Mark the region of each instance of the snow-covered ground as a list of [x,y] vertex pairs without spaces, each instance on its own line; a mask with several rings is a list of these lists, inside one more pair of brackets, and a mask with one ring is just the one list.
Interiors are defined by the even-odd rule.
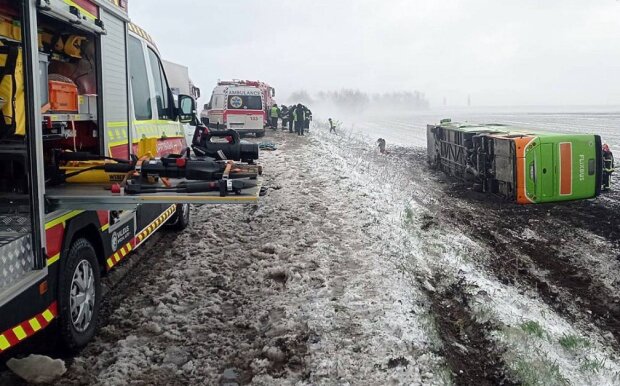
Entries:
[[[618,290],[617,262],[605,254],[618,254],[617,221],[609,218],[609,235],[597,227],[573,229],[569,240],[556,243],[554,229],[570,230],[563,213],[569,210],[578,217],[600,208],[591,204],[533,209],[487,205],[467,197],[452,196],[451,186],[424,166],[423,149],[409,146],[424,145],[422,130],[404,122],[374,122],[374,126],[331,134],[317,126],[306,138],[282,132],[268,134],[279,150],[261,153],[269,194],[256,206],[193,207],[193,226],[180,234],[165,234],[150,243],[148,253],[138,253],[139,262],[129,270],[128,276],[107,295],[103,325],[95,340],[76,357],[69,360],[61,384],[255,384],[259,385],[494,384],[585,384],[612,385],[620,383],[618,331],[614,327],[613,293]],[[556,268],[535,259],[537,249],[567,259],[567,266],[584,267],[582,275],[602,289],[601,300],[610,302],[608,320],[592,304],[585,287],[571,287],[557,278]],[[388,140],[390,155],[378,155],[374,142],[380,135]],[[395,147],[400,134],[409,147]],[[616,195],[599,202],[616,205]],[[508,216],[518,216],[518,222],[506,221]],[[519,242],[528,248],[510,247]]]

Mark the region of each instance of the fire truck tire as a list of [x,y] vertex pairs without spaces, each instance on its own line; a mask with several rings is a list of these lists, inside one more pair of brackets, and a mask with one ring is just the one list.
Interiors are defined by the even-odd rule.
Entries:
[[83,237],[73,242],[70,248],[60,274],[58,299],[59,309],[59,328],[61,337],[65,347],[71,351],[76,351],[85,346],[94,337],[98,324],[99,312],[102,296],[100,278],[100,271],[95,250],[90,242]]
[[177,204],[175,213],[167,224],[167,228],[174,231],[181,231],[185,229],[189,226],[190,222],[190,204]]

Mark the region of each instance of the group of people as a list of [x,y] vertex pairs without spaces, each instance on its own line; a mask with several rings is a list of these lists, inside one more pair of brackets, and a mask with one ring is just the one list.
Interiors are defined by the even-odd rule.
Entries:
[[288,106],[284,105],[280,108],[277,104],[273,105],[269,112],[270,122],[271,129],[277,130],[280,118],[282,121],[282,129],[288,128],[290,133],[294,132],[303,137],[304,132],[308,132],[310,127],[310,123],[312,120],[312,111],[306,106],[300,103],[300,104]]

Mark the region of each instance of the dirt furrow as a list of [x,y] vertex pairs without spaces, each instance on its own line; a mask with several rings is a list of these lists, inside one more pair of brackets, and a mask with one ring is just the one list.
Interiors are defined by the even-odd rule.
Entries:
[[[435,291],[428,291],[427,295],[431,301],[430,309],[436,320],[438,333],[443,345],[441,352],[453,374],[453,380],[456,385],[518,385],[506,375],[506,367],[502,357],[502,352],[493,341],[489,339],[488,333],[495,328],[489,322],[483,323],[476,321],[471,312],[468,302],[468,298],[463,289],[464,281],[450,284],[446,289]],[[442,281],[437,278],[436,283]]]

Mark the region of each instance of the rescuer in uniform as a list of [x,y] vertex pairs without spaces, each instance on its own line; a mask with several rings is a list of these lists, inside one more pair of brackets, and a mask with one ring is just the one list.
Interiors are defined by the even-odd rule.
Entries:
[[614,171],[614,158],[612,153],[607,143],[602,146],[603,170],[603,176],[602,191],[608,191],[611,186],[611,176]]
[[288,110],[289,112],[289,133],[293,133],[295,119],[294,119],[296,112],[295,113],[296,107],[297,106],[291,105]]
[[330,133],[332,133],[332,131],[335,135],[336,133],[336,128],[333,122],[332,118],[329,118],[328,120],[330,127]]
[[305,115],[305,111],[304,107],[300,102],[295,109],[294,113],[295,125],[295,129],[298,135],[303,136],[304,134],[304,126],[306,118]]
[[274,104],[271,109],[270,111],[271,125],[272,129],[276,130],[278,126],[278,120],[280,116],[280,109],[279,109],[277,104]]
[[310,124],[310,123],[312,120],[312,113],[310,109],[304,105],[304,111],[305,115],[304,124],[304,128],[306,132],[309,132]]
[[284,130],[288,126],[289,116],[289,111],[287,106],[286,105],[282,105],[281,111],[280,113],[282,121],[282,129]]

